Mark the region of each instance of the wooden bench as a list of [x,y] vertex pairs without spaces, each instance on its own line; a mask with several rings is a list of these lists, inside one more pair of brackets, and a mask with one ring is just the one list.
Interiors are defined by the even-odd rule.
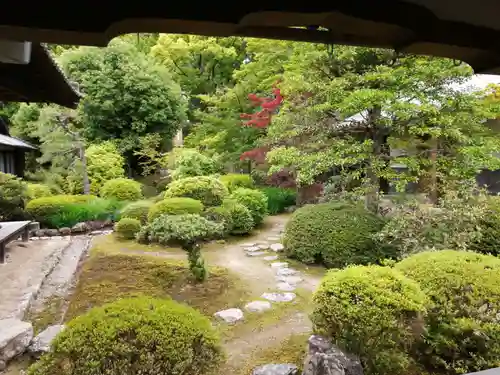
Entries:
[[16,221],[12,222],[0,222],[0,263],[5,263],[5,249],[7,244],[12,241],[18,239],[21,235],[23,241],[28,241],[29,237],[30,225],[31,221]]

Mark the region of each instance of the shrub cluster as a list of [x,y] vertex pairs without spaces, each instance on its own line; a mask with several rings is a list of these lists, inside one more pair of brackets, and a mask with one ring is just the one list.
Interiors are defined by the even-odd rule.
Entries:
[[147,200],[139,200],[141,201],[132,202],[128,204],[121,210],[120,215],[123,218],[131,218],[139,220],[143,224],[147,222],[149,210],[153,206],[154,202]]
[[119,237],[126,239],[134,239],[136,234],[138,233],[141,227],[141,223],[139,220],[131,218],[121,218],[115,225],[115,231]]
[[182,148],[174,151],[174,156],[172,178],[176,180],[188,177],[204,176],[208,176],[219,172],[221,168],[220,164],[213,158],[204,155],[195,150],[191,149]]
[[165,194],[165,198],[179,197],[183,197],[195,199],[201,201],[204,206],[208,207],[220,205],[224,199],[228,194],[228,190],[221,181],[214,177],[202,176],[197,177],[189,177],[173,181],[168,187]]
[[18,220],[24,218],[24,202],[26,191],[26,184],[20,179],[13,175],[0,172],[0,221]]
[[296,197],[297,195],[295,189],[289,188],[267,187],[260,190],[267,196],[268,206],[267,204],[268,214],[274,215],[285,212],[286,208],[296,205]]
[[27,183],[26,186],[26,196],[28,201],[32,200],[37,198],[48,197],[53,195],[51,190],[49,186],[44,184],[34,183]]
[[184,198],[166,198],[154,204],[150,209],[148,215],[148,221],[151,222],[157,218],[162,215],[170,215],[193,214],[201,214],[203,210],[203,205],[200,201],[190,198]]
[[232,192],[228,198],[239,203],[247,207],[251,214],[254,222],[256,226],[262,223],[264,219],[267,214],[267,206],[268,204],[267,197],[262,191],[245,188],[239,188]]
[[142,198],[142,193],[141,184],[136,181],[130,179],[124,178],[115,178],[117,179],[112,179],[105,182],[100,191],[101,196],[107,199],[113,199],[121,201],[134,201],[138,200]]
[[229,192],[232,192],[237,189],[241,187],[246,188],[250,188],[250,189],[254,187],[254,182],[251,175],[244,174],[227,174],[220,177],[221,182],[226,186]]

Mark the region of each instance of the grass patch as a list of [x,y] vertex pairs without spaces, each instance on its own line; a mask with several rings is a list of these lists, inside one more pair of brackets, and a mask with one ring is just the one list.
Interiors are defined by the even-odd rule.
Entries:
[[[90,256],[83,268],[77,285],[71,298],[65,320],[69,320],[84,313],[94,306],[99,306],[123,298],[145,295],[161,298],[171,298],[177,301],[185,303],[200,310],[203,314],[210,315],[219,310],[243,303],[248,297],[246,289],[237,276],[231,274],[225,269],[214,267],[209,269],[208,279],[203,283],[194,283],[186,263],[168,259],[143,255],[121,254],[115,251],[117,246],[110,246],[110,241],[116,241],[111,237],[98,241],[91,251]],[[134,250],[142,251],[143,246],[135,243]]]
[[243,362],[239,368],[234,370],[233,375],[251,375],[254,368],[258,366],[272,363],[279,364],[295,364],[299,369],[300,374],[302,371],[303,363],[307,353],[307,341],[310,335],[309,333],[307,334],[294,334],[275,345],[259,350],[254,351],[248,359]]
[[59,324],[62,318],[62,312],[65,301],[63,297],[54,296],[45,300],[43,310],[39,311],[29,311],[26,316],[25,320],[29,321],[33,324],[34,334],[36,335],[51,325]]

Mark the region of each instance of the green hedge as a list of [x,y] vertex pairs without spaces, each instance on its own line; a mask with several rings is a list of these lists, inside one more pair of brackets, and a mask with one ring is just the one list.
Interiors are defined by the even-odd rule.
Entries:
[[292,206],[296,205],[296,197],[297,195],[295,189],[285,188],[269,187],[259,189],[267,196],[268,205],[267,206],[269,214],[274,215],[285,212],[286,208]]
[[425,324],[424,339],[417,353],[418,362],[428,367],[430,371],[438,373],[460,374],[478,371],[500,366],[500,259],[492,256],[474,253],[449,250],[434,252],[423,252],[405,259],[396,265],[396,269],[420,284],[421,289],[429,296],[428,317]]
[[239,203],[243,205],[249,209],[253,219],[255,226],[261,224],[267,214],[267,204],[268,204],[266,195],[261,191],[245,188],[239,188],[232,192],[228,198]]
[[142,223],[147,223],[148,213],[150,209],[154,203],[148,200],[142,200],[127,204],[122,210],[120,214],[122,218],[131,218],[139,220]]
[[125,299],[91,310],[86,314],[71,321],[52,343],[50,352],[29,368],[28,375],[119,375],[132,374],[153,375],[178,374],[203,375],[214,372],[222,361],[224,356],[219,337],[208,319],[192,308],[169,300],[162,300],[143,297],[132,299]]
[[202,176],[196,177],[189,177],[173,181],[168,187],[165,194],[165,198],[179,197],[183,197],[195,199],[201,201],[205,207],[219,206],[228,194],[228,190],[221,181],[214,177]]
[[134,239],[136,234],[140,231],[141,226],[141,222],[139,220],[131,218],[123,218],[115,224],[115,231],[119,237],[126,239]]
[[157,218],[162,215],[169,215],[192,214],[200,214],[203,210],[203,205],[200,201],[190,198],[165,198],[165,199],[154,204],[150,209],[148,215],[148,221],[151,222]]
[[136,181],[130,179],[124,178],[116,178],[106,181],[100,190],[100,195],[107,199],[113,199],[123,201],[135,201],[143,198],[141,184]]
[[238,235],[247,234],[251,232],[255,225],[255,223],[251,211],[247,207],[240,203],[236,201],[230,199],[226,199],[223,203],[223,207],[228,212],[231,222],[230,234]]
[[426,314],[426,297],[416,282],[406,277],[401,273],[388,267],[372,266],[352,266],[339,271],[331,270],[323,279],[313,298],[314,308],[312,316],[315,331],[332,338],[336,343],[350,352],[359,356],[367,373],[385,375],[414,373],[408,370],[413,368],[412,349],[419,340],[422,328],[420,323]]
[[32,200],[37,198],[48,197],[53,195],[51,190],[49,186],[44,184],[31,183],[27,183],[26,186],[26,195],[28,200]]
[[227,188],[230,193],[240,187],[247,188],[254,188],[254,182],[251,176],[247,174],[228,174],[220,176],[221,181]]
[[384,224],[383,220],[361,207],[348,205],[344,203],[325,203],[314,205],[307,205],[297,210],[286,225],[283,242],[287,256],[301,261],[308,264],[322,263],[331,268],[341,268],[350,264],[364,264],[375,263],[382,259],[394,256],[392,249],[376,245],[371,236],[382,228]]

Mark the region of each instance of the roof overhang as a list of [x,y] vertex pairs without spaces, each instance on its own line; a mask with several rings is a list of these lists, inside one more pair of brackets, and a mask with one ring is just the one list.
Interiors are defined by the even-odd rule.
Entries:
[[[262,2],[225,3],[201,2],[195,6],[188,2],[166,2],[148,1],[121,3],[117,6],[89,1],[78,4],[77,10],[70,4],[39,2],[26,7],[23,3],[7,0],[3,4],[8,11],[0,13],[0,38],[54,43],[104,46],[114,37],[121,34],[143,32],[185,33],[218,36],[227,36],[231,35],[392,48],[403,52],[447,57],[466,61],[478,72],[500,73],[500,24],[497,19],[500,12],[500,2],[493,0],[433,0],[341,0],[326,2],[314,1],[297,3],[276,1]],[[320,26],[329,30],[323,31],[314,27]],[[305,30],[295,27],[311,26]]]

